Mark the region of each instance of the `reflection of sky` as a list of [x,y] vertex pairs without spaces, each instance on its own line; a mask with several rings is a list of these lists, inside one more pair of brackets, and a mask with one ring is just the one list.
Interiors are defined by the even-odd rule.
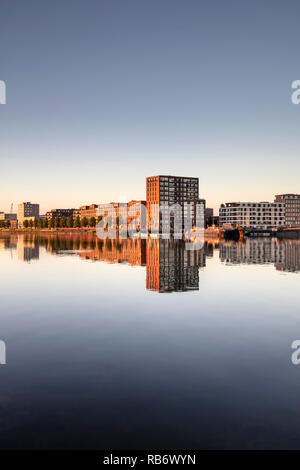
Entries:
[[299,368],[291,365],[291,342],[299,337],[299,274],[278,272],[273,265],[228,265],[220,262],[218,249],[214,251],[214,256],[206,259],[206,267],[199,270],[199,291],[166,295],[156,294],[145,289],[146,268],[86,261],[77,256],[55,256],[40,246],[40,258],[29,263],[18,260],[15,250],[0,250],[1,337],[7,344],[7,366],[0,368],[0,396],[6,397],[0,409],[0,431],[5,430],[0,446],[49,447],[145,447],[172,447],[182,448],[223,447],[227,448],[298,447],[300,413],[298,403],[300,389]]

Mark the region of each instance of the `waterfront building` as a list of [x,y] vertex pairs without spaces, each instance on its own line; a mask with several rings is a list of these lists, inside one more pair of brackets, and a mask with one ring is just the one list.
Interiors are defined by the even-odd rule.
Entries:
[[12,213],[8,213],[0,212],[0,220],[4,220],[8,221],[17,220],[17,214]]
[[205,228],[214,224],[213,217],[214,219],[214,215],[213,208],[206,208],[205,206]]
[[221,205],[219,212],[219,223],[221,227],[225,224],[231,224],[233,227],[238,226],[246,228],[269,229],[284,226],[285,222],[285,204],[282,202],[269,203],[271,202],[229,202]]
[[192,226],[196,226],[196,212],[197,204],[202,203],[203,206],[203,200],[199,200],[199,179],[194,177],[188,177],[161,175],[151,176],[146,178],[146,199],[148,215],[148,228],[152,231],[158,231],[162,234],[162,221],[163,215],[166,221],[170,211],[169,206],[176,206],[177,208],[170,215],[168,224],[163,228],[173,233],[174,229],[176,217],[181,217],[183,230],[184,226],[184,221],[187,216],[187,210],[184,205],[189,203],[191,208],[191,222]]
[[146,227],[146,221],[145,217],[146,207],[146,201],[142,200],[132,200],[127,203],[119,202],[113,202],[101,204],[98,206],[97,217],[101,212],[101,217],[109,218],[110,225],[112,228],[118,226],[121,232],[125,230],[127,234],[127,229],[134,220],[133,228],[136,228],[137,231],[141,230]]
[[274,202],[283,203],[285,204],[285,226],[300,226],[300,194],[282,194],[275,196]]
[[[79,214],[81,221],[83,218],[87,218],[88,220],[93,217],[97,219],[97,214],[96,214],[98,206],[100,205],[94,204],[89,205],[81,206],[79,209]],[[75,216],[73,212],[73,217],[74,217],[78,216],[76,215]],[[76,213],[77,214],[77,210]]]
[[37,218],[39,218],[39,204],[33,204],[30,202],[23,202],[18,205],[18,217],[17,215],[18,220],[18,224],[19,228],[23,228],[23,224],[25,220],[30,221],[30,220],[34,221]]
[[75,209],[73,213],[73,220],[75,220],[78,216],[80,220],[80,209]]
[[113,226],[115,226],[117,222],[117,218],[121,217],[120,216],[120,210],[122,214],[122,209],[119,209],[122,207],[122,203],[114,202],[111,202],[107,203],[102,203],[98,205],[98,208],[96,212],[98,218],[101,213],[100,217],[104,218],[108,217],[109,219],[111,216],[111,221]]
[[146,201],[144,200],[132,200],[128,202],[127,207],[127,222],[128,228],[134,220],[134,224],[138,231],[146,231],[147,227],[146,212]]
[[75,209],[53,209],[47,212],[46,211],[45,217],[48,221],[51,220],[55,219],[53,218],[64,217],[73,217]]

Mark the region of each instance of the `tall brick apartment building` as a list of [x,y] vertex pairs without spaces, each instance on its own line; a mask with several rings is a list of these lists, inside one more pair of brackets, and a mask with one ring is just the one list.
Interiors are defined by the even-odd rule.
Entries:
[[[184,204],[186,203],[190,203],[192,208],[191,213],[192,225],[196,225],[196,207],[197,203],[200,203],[199,196],[199,179],[194,177],[169,176],[165,175],[159,175],[155,176],[146,177],[146,199],[148,215],[148,228],[152,230],[159,230],[160,234],[162,230],[162,222],[163,209],[160,213],[159,206],[171,206],[176,204],[180,205],[179,211],[182,218],[182,225],[185,217]],[[174,215],[171,214],[169,227],[171,234],[174,228]]]

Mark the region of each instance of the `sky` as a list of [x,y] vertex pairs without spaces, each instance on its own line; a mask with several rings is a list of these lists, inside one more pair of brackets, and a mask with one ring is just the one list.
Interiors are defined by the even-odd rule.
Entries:
[[231,201],[272,201],[275,194],[290,192],[300,193],[300,105],[291,104],[291,82],[300,80],[299,39],[300,3],[296,0],[283,1],[197,0],[90,0],[14,1],[2,0],[0,20],[0,79],[6,82],[6,105],[0,105],[0,210],[9,211],[11,203],[26,201],[40,204],[42,213],[53,208],[69,208],[94,203],[145,198],[145,178],[152,175],[167,174],[200,177],[200,197],[207,199],[207,206],[217,210],[220,203]]

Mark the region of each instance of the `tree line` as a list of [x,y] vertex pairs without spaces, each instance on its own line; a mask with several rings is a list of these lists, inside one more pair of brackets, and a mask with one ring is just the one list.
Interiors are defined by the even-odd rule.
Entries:
[[[61,217],[56,217],[51,219],[43,218],[36,218],[33,220],[23,220],[23,228],[39,229],[52,228],[81,228],[90,227],[94,228],[99,221],[101,220],[101,216],[96,219],[95,217],[88,218],[84,216],[81,220],[78,215],[74,220],[72,216],[68,217],[63,216]],[[11,225],[9,220],[0,220],[0,228],[10,228]]]

